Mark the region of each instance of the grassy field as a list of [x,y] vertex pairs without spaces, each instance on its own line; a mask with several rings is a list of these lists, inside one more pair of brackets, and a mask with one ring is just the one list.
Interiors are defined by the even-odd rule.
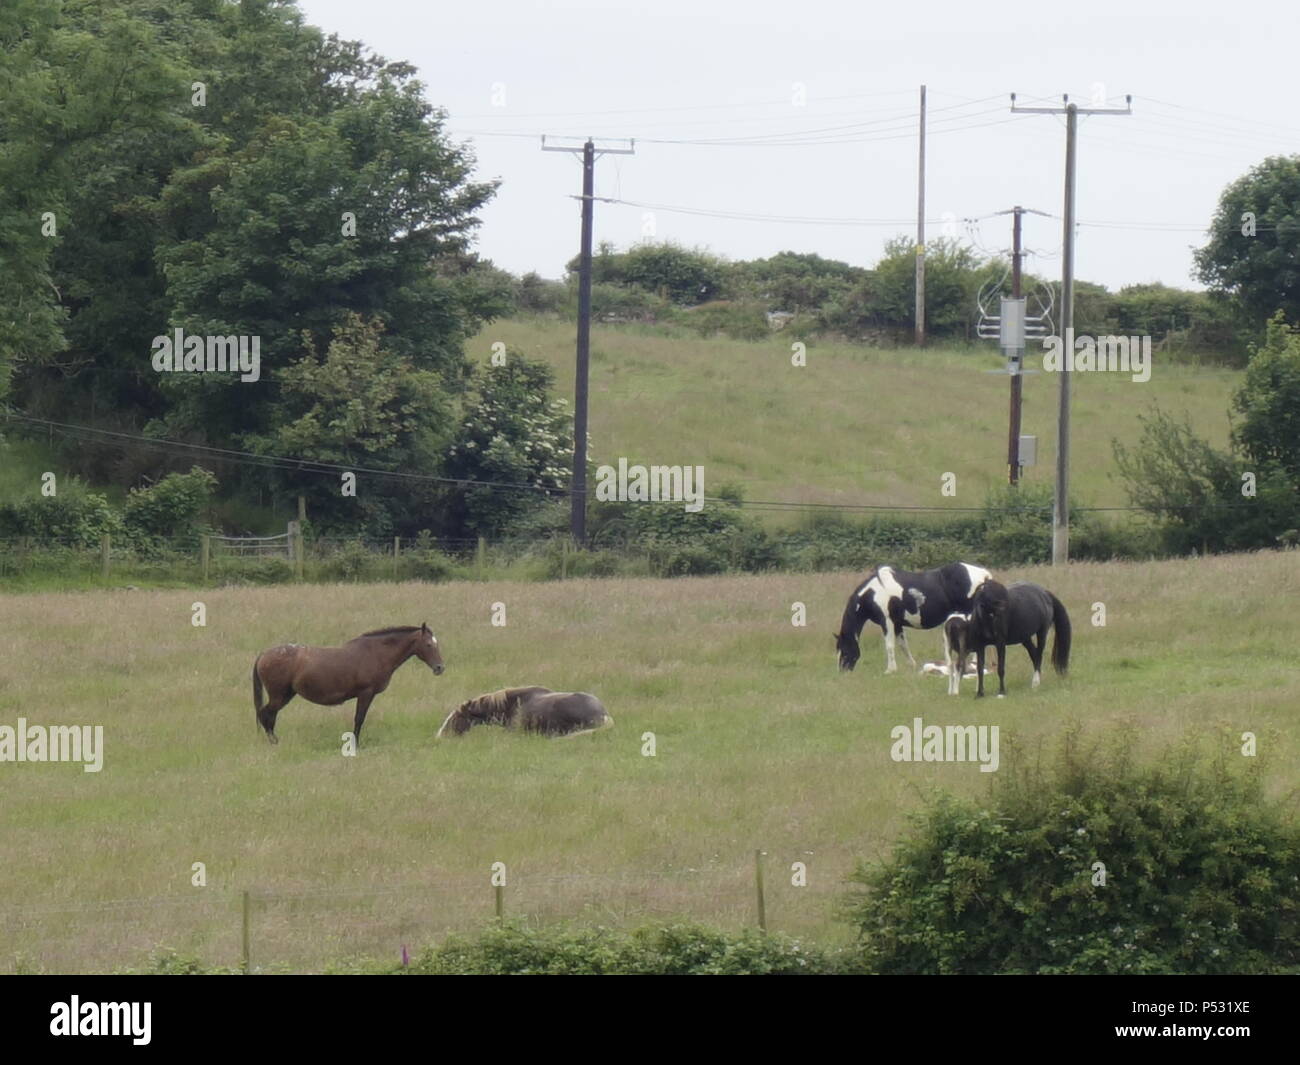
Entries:
[[[1300,764],[1291,726],[1300,697],[1292,614],[1300,584],[1294,552],[1183,561],[1089,565],[999,575],[1037,579],[1061,595],[1076,624],[1072,676],[1029,691],[1027,656],[1011,655],[1008,699],[948,698],[942,678],[883,674],[881,639],[868,632],[857,673],[836,673],[830,636],[857,573],[654,580],[140,591],[5,596],[0,652],[0,724],[103,724],[104,770],[94,775],[73,764],[0,764],[4,813],[0,829],[0,970],[98,971],[140,965],[160,946],[230,965],[240,957],[242,890],[254,891],[250,940],[255,967],[313,971],[351,956],[385,957],[491,918],[491,863],[506,863],[508,913],[624,924],[671,916],[733,926],[754,922],[753,849],[766,850],[769,927],[834,944],[848,935],[831,913],[855,859],[883,856],[929,785],[975,794],[988,784],[974,764],[909,764],[890,761],[890,728],[913,721],[999,725],[1003,765],[1078,720],[1101,730],[1134,720],[1154,748],[1196,729],[1233,750],[1241,731],[1257,732],[1273,794],[1291,794]],[[280,715],[278,748],[256,733],[248,674],[257,651],[281,641],[337,643],[369,628],[428,620],[441,640],[449,669],[440,679],[410,662],[373,705],[357,758],[340,755],[352,707],[322,708],[295,699]],[[479,729],[458,741],[433,741],[442,718],[460,699],[502,686],[534,683],[597,692],[617,722],[612,730],[563,742]],[[913,639],[918,658],[939,657],[937,630]],[[807,603],[807,628],[791,627],[791,603]],[[807,863],[808,886],[790,886],[791,863]],[[189,622],[197,597],[207,605],[207,627]],[[506,604],[506,627],[489,624],[494,602]],[[1106,627],[1089,624],[1094,602],[1106,604]],[[191,886],[194,862],[206,863],[206,887]],[[643,734],[654,733],[656,755],[643,756]]]
[[[592,331],[590,432],[595,460],[703,464],[709,492],[728,480],[745,485],[747,498],[880,505],[980,505],[988,488],[1006,481],[1008,378],[987,372],[1003,365],[991,343],[977,350],[881,350],[845,343],[812,343],[804,368],[790,365],[790,340],[777,334],[768,342],[696,338],[689,334],[642,326],[595,326]],[[1175,414],[1186,413],[1200,434],[1219,446],[1227,440],[1229,398],[1240,377],[1240,371],[1161,365],[1158,357],[1149,382],[1139,384],[1119,373],[1076,374],[1072,408],[1072,493],[1089,506],[1127,505],[1123,484],[1113,478],[1112,439],[1133,445],[1140,437],[1138,418],[1154,401]],[[485,363],[498,340],[556,368],[558,394],[572,399],[574,325],[549,319],[517,319],[491,323],[467,347],[472,358]],[[1022,432],[1038,436],[1038,464],[1027,472],[1028,481],[1053,481],[1058,381],[1053,374],[1026,377]],[[945,471],[957,473],[957,498],[940,497],[940,478]],[[1026,366],[1040,362],[1031,350]]]

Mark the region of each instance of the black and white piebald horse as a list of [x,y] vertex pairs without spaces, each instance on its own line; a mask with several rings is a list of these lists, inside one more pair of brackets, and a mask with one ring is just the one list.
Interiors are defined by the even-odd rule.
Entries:
[[839,632],[835,634],[839,665],[842,671],[852,670],[860,657],[859,635],[867,622],[879,625],[884,633],[887,673],[896,672],[895,641],[899,640],[914,669],[917,665],[906,640],[905,628],[929,629],[940,625],[954,612],[969,612],[974,594],[984,582],[992,579],[989,570],[958,561],[936,569],[913,573],[885,565],[876,566],[848,598]]

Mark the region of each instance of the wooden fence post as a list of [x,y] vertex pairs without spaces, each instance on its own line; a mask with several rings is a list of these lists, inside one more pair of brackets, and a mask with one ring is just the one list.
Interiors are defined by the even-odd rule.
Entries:
[[395,581],[399,576],[400,536],[394,536],[394,551],[393,555],[394,561],[393,571]]
[[101,539],[101,545],[102,577],[107,578],[110,572],[111,544],[111,538],[109,533],[103,533]]
[[759,849],[755,849],[755,878],[757,902],[758,923],[761,931],[767,932],[762,860],[763,852]]
[[204,534],[201,539],[201,559],[202,579],[206,583],[209,577],[210,551],[210,535]]
[[290,547],[290,552],[294,567],[295,578],[300,581],[303,579],[304,569],[303,564],[304,547],[300,521],[290,521],[287,528]]
[[242,949],[243,971],[245,975],[251,974],[250,953],[250,925],[251,895],[249,890],[243,890],[242,919]]

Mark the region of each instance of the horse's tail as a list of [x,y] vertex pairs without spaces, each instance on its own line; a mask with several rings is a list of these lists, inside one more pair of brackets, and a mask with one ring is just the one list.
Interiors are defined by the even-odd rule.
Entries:
[[1048,594],[1052,604],[1055,635],[1052,653],[1052,663],[1058,675],[1066,675],[1068,668],[1071,644],[1071,624],[1065,607],[1057,597],[1049,592]]
[[252,682],[255,712],[260,727],[261,721],[260,715],[263,705],[263,685],[258,670],[259,655],[255,661],[252,673]]

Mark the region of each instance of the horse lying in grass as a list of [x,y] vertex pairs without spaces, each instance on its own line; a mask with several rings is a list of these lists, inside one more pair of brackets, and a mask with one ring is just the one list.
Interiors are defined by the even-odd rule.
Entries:
[[[1068,669],[1071,641],[1071,624],[1065,607],[1052,593],[1036,584],[1019,582],[1006,586],[991,580],[983,585],[975,595],[968,621],[953,621],[952,639],[956,644],[954,653],[964,656],[969,650],[976,653],[978,684],[976,697],[983,697],[984,663],[985,647],[996,645],[998,656],[999,697],[1005,695],[1005,649],[1008,644],[1021,643],[1029,653],[1033,667],[1031,687],[1036,689],[1040,685],[1043,653],[1049,630],[1054,630],[1052,664],[1058,674],[1064,676]],[[954,694],[957,681],[950,680],[950,692]],[[947,623],[944,636],[949,639]]]
[[[430,667],[436,676],[445,671],[438,643],[426,624],[419,626],[400,626],[370,631],[339,647],[312,647],[295,644],[282,645],[260,653],[254,663],[252,679],[256,717],[271,743],[279,743],[274,731],[278,712],[297,694],[318,705],[334,706],[356,698],[353,736],[359,743],[359,735],[372,699],[387,688],[393,672],[414,655]],[[269,697],[263,705],[263,684]]]
[[513,729],[569,738],[612,726],[613,720],[596,696],[581,692],[554,692],[539,685],[505,689],[483,695],[463,703],[446,718],[437,735],[440,739],[446,734],[461,735],[476,725],[494,724]]
[[931,629],[941,624],[953,613],[970,611],[973,595],[992,576],[988,570],[959,561],[936,569],[913,573],[885,565],[875,567],[850,596],[843,614],[840,631],[835,634],[840,671],[852,671],[860,656],[859,635],[868,621],[880,626],[885,638],[886,673],[896,672],[895,639],[900,642],[914,670],[916,663],[906,641],[905,628]]

